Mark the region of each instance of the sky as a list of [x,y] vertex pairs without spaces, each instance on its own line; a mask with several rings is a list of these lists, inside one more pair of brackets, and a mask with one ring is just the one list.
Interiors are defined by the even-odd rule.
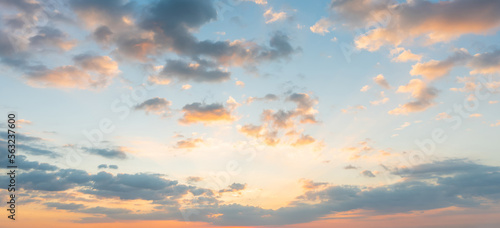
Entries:
[[[3,116],[0,125],[0,165],[7,172],[7,114],[16,113],[16,159],[17,165],[16,220],[11,222],[4,208],[0,227],[252,227],[427,227],[498,227],[500,211],[500,160],[498,136],[500,132],[500,0],[326,0],[304,1],[265,0],[165,0],[145,1],[123,0],[0,0],[0,112]],[[9,175],[0,175],[2,201],[9,201]]]

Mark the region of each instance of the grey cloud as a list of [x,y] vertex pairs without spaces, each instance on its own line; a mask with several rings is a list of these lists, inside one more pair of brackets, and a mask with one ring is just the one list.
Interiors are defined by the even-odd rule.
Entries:
[[197,82],[220,82],[227,81],[230,77],[231,73],[223,71],[217,68],[210,68],[207,64],[203,63],[189,63],[179,60],[168,60],[163,70],[160,75],[161,77],[171,79],[176,79],[182,82],[189,81],[191,80]]
[[375,177],[375,175],[369,170],[365,170],[361,172],[362,175],[366,177]]
[[97,167],[99,169],[103,169],[108,168],[107,164],[102,164]]
[[118,169],[118,166],[116,165],[109,165],[109,168],[112,169]]
[[134,107],[135,110],[143,110],[147,113],[151,113],[159,115],[164,115],[164,116],[168,113],[170,109],[171,101],[169,101],[164,98],[155,97],[147,100],[139,104]]
[[37,35],[29,38],[31,48],[32,47],[41,49],[45,49],[48,47],[54,47],[58,49],[64,50],[68,50],[72,48],[76,44],[74,41],[68,40],[68,36],[63,32],[59,29],[46,26],[42,27],[39,27]]
[[123,151],[119,149],[115,149],[99,148],[84,148],[87,152],[94,155],[98,155],[106,158],[115,159],[126,159],[127,157],[126,153]]

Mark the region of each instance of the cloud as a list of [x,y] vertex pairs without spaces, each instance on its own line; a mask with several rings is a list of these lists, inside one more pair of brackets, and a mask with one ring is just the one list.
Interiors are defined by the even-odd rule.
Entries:
[[160,74],[160,77],[166,79],[176,79],[182,82],[190,81],[201,82],[221,82],[229,80],[231,74],[229,72],[221,70],[217,68],[213,68],[215,64],[203,62],[199,63],[189,63],[179,60],[168,60],[163,70]]
[[273,94],[267,94],[263,97],[249,97],[246,102],[248,103],[252,103],[254,101],[275,101],[279,99],[279,97],[277,95]]
[[473,74],[491,74],[500,73],[500,50],[493,50],[495,51],[485,53],[475,54],[472,59],[468,64],[469,67],[473,69],[470,73]]
[[391,55],[398,55],[391,59],[391,61],[396,62],[401,62],[416,61],[420,61],[422,57],[422,55],[415,54],[410,51],[412,50],[407,50],[403,48],[396,48],[392,50],[391,51]]
[[107,86],[114,76],[119,73],[118,64],[109,57],[107,56],[98,56],[86,54],[74,56],[73,60],[76,66],[69,65],[65,66],[57,67],[53,69],[49,69],[44,66],[34,68],[26,73],[24,77],[28,80],[28,84],[38,87],[74,88],[82,89],[95,88],[101,88]]
[[112,76],[117,74],[121,71],[119,71],[117,62],[113,61],[110,57],[106,56],[99,56],[87,54],[80,54],[73,58],[75,65],[86,71],[94,72],[101,75]]
[[398,115],[402,114],[406,115],[413,112],[420,112],[425,110],[435,104],[433,100],[437,97],[438,91],[436,88],[428,86],[426,83],[419,79],[413,79],[406,85],[398,87],[397,93],[411,93],[411,95],[414,99],[413,101],[406,103],[388,112],[390,114],[394,115]]
[[366,107],[362,105],[356,105],[354,106],[349,106],[349,107],[345,109],[341,109],[341,112],[344,113],[354,113],[354,114],[358,112],[358,111],[365,110],[366,110]]
[[261,5],[266,5],[268,3],[267,0],[241,0],[244,1],[253,2],[253,3]]
[[330,32],[330,27],[331,29],[334,25],[334,23],[330,20],[326,18],[322,18],[312,26],[310,28],[311,32],[323,35]]
[[410,122],[406,122],[404,123],[399,127],[394,130],[401,130],[411,125],[411,123]]
[[67,35],[58,29],[50,27],[45,26],[38,28],[38,32],[36,35],[29,38],[29,44],[32,48],[39,49],[43,50],[49,47],[54,47],[60,50],[66,51],[72,48],[76,45],[76,41],[72,40],[68,40]]
[[189,139],[181,140],[177,142],[175,147],[181,149],[190,149],[198,147],[198,144],[204,142],[203,139],[199,138],[187,138]]
[[287,13],[285,12],[274,12],[272,7],[267,10],[266,11],[263,15],[266,21],[266,24],[275,22],[281,20],[283,20],[287,18]]
[[471,57],[467,50],[463,49],[460,49],[455,51],[453,55],[442,61],[431,60],[431,61],[423,63],[418,63],[412,66],[412,70],[410,72],[411,75],[421,75],[427,79],[434,80],[442,77],[448,75],[454,66],[460,65],[464,65]]
[[366,177],[375,177],[375,175],[369,170],[365,170],[361,172],[362,175]]
[[[467,34],[485,34],[494,30],[500,25],[500,16],[496,13],[500,8],[500,2],[493,0],[482,0],[478,1],[462,0],[433,2],[424,0],[420,1],[413,1],[398,3],[394,3],[390,1],[368,1],[359,0],[355,1],[333,1],[332,5],[338,2],[337,7],[331,7],[332,11],[339,15],[339,20],[348,26],[363,27],[369,27],[370,23],[376,22],[376,26],[370,26],[372,29],[365,33],[356,37],[355,42],[358,48],[373,51],[377,50],[383,45],[387,44],[396,46],[408,40],[409,41],[419,38],[424,38],[424,44],[449,41]],[[459,18],[455,15],[461,15]]]
[[377,75],[377,76],[373,78],[374,82],[380,86],[386,89],[391,89],[391,87],[382,74],[381,74]]
[[308,190],[315,190],[322,187],[328,186],[328,183],[324,182],[314,182],[313,180],[305,179],[301,179],[300,182],[302,182],[303,186],[302,185],[303,189]]
[[363,86],[360,90],[362,92],[367,92],[370,88],[370,86],[368,85]]
[[381,99],[380,100],[370,101],[370,104],[375,106],[378,105],[387,103],[389,100],[389,98],[385,96],[385,92],[383,91],[381,91],[380,94]]
[[108,168],[107,164],[102,164],[97,167],[99,169],[103,169]]
[[86,151],[91,154],[100,156],[111,159],[125,159],[127,158],[127,154],[125,152],[122,148],[113,149],[101,148],[82,148]]
[[231,122],[236,119],[232,115],[230,110],[225,107],[221,104],[217,103],[209,104],[204,104],[196,102],[191,104],[186,105],[181,109],[184,113],[183,117],[178,121],[183,124],[203,123],[205,124],[217,122]]
[[155,97],[147,100],[139,104],[134,107],[135,110],[143,110],[147,113],[152,113],[156,115],[167,116],[167,114],[171,112],[170,111],[171,101],[169,101],[164,98]]
[[301,146],[310,144],[315,142],[316,141],[312,136],[308,135],[301,135],[301,137],[295,141],[295,142],[290,145],[295,146]]
[[435,118],[435,120],[437,120],[448,119],[452,117],[452,116],[445,112],[441,112],[443,113],[439,113]]
[[349,169],[356,169],[358,168],[352,165],[348,165],[343,168],[348,170]]
[[118,169],[118,166],[116,165],[109,165],[109,168],[112,169]]
[[230,185],[229,184],[228,188],[219,190],[219,193],[232,192],[236,192],[241,191],[245,189],[246,189],[247,185],[245,184],[238,183],[234,183]]

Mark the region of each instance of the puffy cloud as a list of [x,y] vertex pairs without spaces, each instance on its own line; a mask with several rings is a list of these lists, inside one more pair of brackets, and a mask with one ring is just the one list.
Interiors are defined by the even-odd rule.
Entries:
[[396,48],[392,50],[391,51],[391,55],[396,56],[390,60],[394,62],[401,62],[416,61],[420,61],[422,57],[422,55],[415,54],[410,51],[412,50],[407,50],[403,48]]
[[33,48],[41,49],[45,49],[48,47],[54,47],[58,49],[66,51],[72,48],[76,45],[76,42],[68,39],[67,35],[58,29],[50,27],[44,26],[46,27],[40,27],[36,35],[29,38],[30,46]]
[[175,147],[181,149],[190,149],[198,147],[198,144],[204,142],[204,140],[200,138],[187,138],[189,139],[181,140],[177,142]]
[[279,97],[277,95],[273,94],[267,94],[263,97],[249,97],[246,102],[248,103],[252,103],[254,101],[275,101],[279,99]]
[[[366,33],[357,37],[355,42],[358,48],[374,51],[386,44],[398,45],[404,41],[422,37],[426,39],[425,43],[433,43],[451,40],[466,34],[485,34],[497,28],[500,24],[500,16],[496,13],[500,8],[500,2],[493,0],[482,0],[478,1],[464,0],[447,1],[433,2],[424,0],[420,1],[412,1],[400,3],[392,3],[389,1],[334,1],[339,2],[342,6],[357,3],[356,7],[346,7],[340,9],[332,8],[339,14],[345,13],[342,17],[345,22],[350,25],[356,25],[368,27],[369,23],[377,22],[375,28],[370,30]],[[374,6],[375,2],[381,4]],[[363,12],[363,14],[355,14],[358,12]],[[459,18],[455,15],[461,15]]]
[[370,86],[368,85],[363,86],[360,90],[362,92],[367,92],[370,88]]
[[99,169],[103,169],[108,168],[108,165],[106,164],[102,164],[97,167]]
[[245,184],[238,183],[234,183],[230,185],[229,184],[228,188],[219,190],[219,193],[232,192],[236,192],[241,191],[245,189],[246,189],[247,185]]
[[303,186],[302,185],[303,189],[308,190],[314,190],[323,187],[328,186],[328,183],[324,182],[314,182],[313,180],[305,179],[301,179],[300,182],[302,182]]
[[243,133],[249,136],[256,137],[262,136],[261,135],[265,129],[265,127],[261,125],[257,126],[252,124],[248,124],[239,128],[238,130]]
[[81,69],[92,72],[102,75],[110,76],[115,75],[119,73],[118,64],[109,57],[107,56],[99,56],[87,54],[76,55],[73,59],[76,66],[80,67]]
[[190,104],[186,105],[181,109],[184,113],[183,117],[179,121],[180,123],[185,124],[202,123],[206,124],[216,122],[231,122],[235,119],[232,115],[230,110],[225,107],[221,104],[217,103],[209,104],[204,104],[197,102]]
[[330,32],[330,28],[334,26],[334,23],[330,20],[326,18],[322,18],[312,26],[311,25],[310,30],[314,33],[315,33],[323,35]]
[[23,76],[28,80],[28,84],[38,87],[74,88],[82,89],[95,88],[101,88],[107,86],[114,76],[119,72],[117,63],[107,56],[97,56],[84,54],[82,55],[78,55],[73,58],[76,66],[69,65],[65,66],[57,67],[53,69],[49,69],[44,66],[37,67],[30,70]]
[[112,38],[113,33],[108,26],[100,26],[95,29],[92,35],[95,40],[99,43],[106,44],[110,43]]
[[369,170],[365,170],[361,172],[362,175],[366,177],[375,177],[375,175]]
[[285,12],[274,12],[272,7],[267,10],[266,11],[263,15],[266,20],[266,24],[275,22],[281,20],[283,20],[287,18],[287,13]]
[[106,158],[115,159],[126,159],[127,157],[126,153],[123,148],[112,149],[104,148],[82,148],[90,154],[101,156]]
[[377,75],[377,76],[373,78],[374,82],[378,84],[380,86],[386,89],[391,89],[391,87],[382,74],[381,74]]
[[310,144],[315,142],[316,141],[312,136],[308,135],[301,135],[295,142],[290,145],[295,146],[301,146]]
[[400,86],[396,92],[399,93],[411,93],[411,95],[415,100],[399,106],[399,107],[392,110],[388,112],[389,114],[398,115],[402,114],[406,115],[412,112],[418,112],[423,111],[430,107],[434,105],[434,101],[433,100],[437,97],[438,91],[436,88],[428,86],[426,83],[419,79],[413,79],[406,85]]
[[197,63],[189,63],[179,60],[168,60],[167,63],[160,74],[160,77],[166,79],[176,79],[182,82],[188,81],[192,80],[198,82],[220,82],[227,81],[230,77],[230,73],[226,71],[221,70],[217,68],[213,68],[214,64],[210,64],[205,62]]
[[484,53],[482,53],[474,55],[470,62],[468,64],[469,67],[473,69],[470,73],[473,74],[492,74],[499,73],[500,71],[500,50],[495,50],[495,51]]
[[147,100],[139,104],[134,107],[135,110],[143,110],[147,113],[152,113],[156,115],[167,116],[167,115],[170,111],[171,101],[169,101],[164,98],[155,97]]
[[440,78],[449,74],[453,67],[459,65],[464,65],[471,57],[467,50],[463,49],[460,49],[455,51],[453,55],[442,61],[431,60],[431,61],[423,63],[418,63],[412,66],[412,70],[410,72],[411,75],[421,75],[425,78],[432,80]]
[[96,87],[98,84],[98,82],[92,78],[92,76],[86,72],[74,66],[64,66],[51,69],[40,69],[40,70],[31,72],[25,75],[27,79],[29,84],[33,86],[47,87],[51,87],[74,88],[85,89],[91,87]]

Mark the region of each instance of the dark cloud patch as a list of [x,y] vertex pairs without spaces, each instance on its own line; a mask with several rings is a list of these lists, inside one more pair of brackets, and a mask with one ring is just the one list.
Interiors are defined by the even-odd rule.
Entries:
[[0,0],[0,4],[6,6],[15,8],[20,11],[28,15],[33,15],[42,8],[40,4],[38,2],[25,0]]
[[343,168],[345,169],[356,169],[358,168],[352,165],[348,165]]
[[41,49],[41,50],[46,49],[52,47],[62,50],[68,50],[72,48],[77,42],[69,40],[67,34],[56,28],[45,26],[43,27],[39,27],[36,35],[29,38],[30,45],[32,48]]
[[108,168],[108,165],[106,164],[101,164],[100,166],[99,164],[97,168],[99,169],[103,169]]
[[105,26],[101,26],[97,28],[96,28],[93,33],[93,37],[98,43],[107,44],[110,42],[112,37],[113,33],[109,27]]
[[112,169],[118,169],[118,166],[116,165],[109,165],[109,168]]
[[201,82],[221,82],[229,80],[230,76],[230,73],[219,69],[211,67],[212,64],[208,64],[201,62],[190,63],[179,60],[168,60],[163,70],[160,75],[160,77],[168,79],[176,79],[182,82],[190,81]]
[[135,110],[143,110],[147,113],[152,113],[158,115],[167,116],[167,115],[170,111],[170,109],[171,101],[169,101],[164,98],[155,97],[147,100],[139,104],[134,107]]
[[370,178],[375,177],[377,177],[369,170],[363,170],[361,173],[362,175],[366,177],[372,177]]
[[20,151],[25,152],[32,155],[45,156],[52,158],[56,158],[61,157],[61,155],[53,151],[45,149],[29,146],[25,144],[18,144],[17,147],[19,150]]
[[127,157],[126,153],[122,150],[121,149],[117,149],[97,148],[84,148],[87,152],[91,154],[100,156],[111,159],[126,159]]
[[236,192],[241,191],[245,189],[247,185],[245,184],[238,183],[234,183],[230,185],[229,184],[228,188],[219,190],[219,193],[232,192]]

